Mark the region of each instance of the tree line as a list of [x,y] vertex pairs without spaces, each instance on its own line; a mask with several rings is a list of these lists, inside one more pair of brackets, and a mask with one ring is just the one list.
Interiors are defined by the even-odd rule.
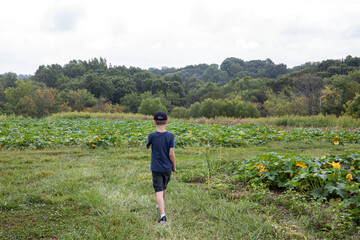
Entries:
[[220,65],[214,64],[191,65],[181,68],[150,68],[146,70],[134,67],[112,66],[103,58],[95,58],[87,61],[79,60],[73,60],[63,66],[56,64],[39,66],[34,75],[23,77],[14,73],[8,73],[0,76],[0,114],[14,114],[29,117],[43,117],[52,113],[72,111],[113,112],[126,112],[152,114],[153,109],[161,109],[176,117],[188,118],[224,116],[240,118],[266,116],[332,114],[339,116],[345,114],[360,117],[359,103],[360,99],[360,58],[348,56],[344,59],[329,60],[313,63],[308,63],[288,69],[285,64],[275,64],[271,59],[246,61],[236,58],[227,58]]

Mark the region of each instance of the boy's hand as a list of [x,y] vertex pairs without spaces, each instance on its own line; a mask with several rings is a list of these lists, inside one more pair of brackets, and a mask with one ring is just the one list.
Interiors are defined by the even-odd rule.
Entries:
[[172,171],[172,172],[176,172],[176,166],[173,166]]

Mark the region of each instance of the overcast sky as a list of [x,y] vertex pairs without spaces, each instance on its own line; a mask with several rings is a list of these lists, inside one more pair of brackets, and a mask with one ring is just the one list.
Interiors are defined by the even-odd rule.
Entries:
[[305,63],[330,59],[340,59],[350,55],[360,57],[360,0],[354,0],[246,0],[205,0],[103,0],[99,1],[87,0],[31,0],[12,0],[1,2],[0,27],[0,73],[13,72],[20,74],[33,74],[40,65],[48,65],[56,63],[63,65],[72,60],[86,60],[102,57],[113,65],[120,65],[140,67],[144,69],[151,67],[180,67],[203,63],[213,63],[220,64],[227,56],[250,60],[271,58],[276,64],[283,63],[290,67]]

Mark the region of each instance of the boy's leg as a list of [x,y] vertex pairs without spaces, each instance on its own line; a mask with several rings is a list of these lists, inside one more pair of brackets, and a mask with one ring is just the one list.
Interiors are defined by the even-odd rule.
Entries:
[[163,215],[165,214],[164,205],[164,191],[159,191],[161,192],[156,192],[156,195],[157,203],[159,207],[160,214]]

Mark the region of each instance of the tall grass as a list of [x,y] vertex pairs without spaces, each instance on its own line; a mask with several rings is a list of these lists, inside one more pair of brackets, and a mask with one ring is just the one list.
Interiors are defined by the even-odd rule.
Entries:
[[0,114],[0,119],[14,118],[15,117],[22,118],[22,116],[17,116],[14,114],[6,115],[8,114]]
[[353,128],[360,128],[360,119],[357,119],[350,116],[343,116],[337,117],[334,115],[326,115],[328,116],[320,115],[316,116],[293,116],[273,117],[254,119],[253,118],[253,122],[258,123],[262,123],[280,126],[295,127],[332,127]]
[[50,118],[65,118],[69,119],[84,118],[111,118],[118,119],[116,118],[123,119],[141,119],[145,120],[152,119],[152,116],[148,116],[140,114],[128,113],[100,113],[80,112],[64,112],[60,113],[56,113],[48,117]]
[[360,119],[357,119],[350,116],[344,116],[336,117],[335,115],[331,115],[323,116],[325,115],[307,116],[297,116],[289,115],[291,116],[274,117],[252,118],[247,118],[241,119],[226,117],[217,117],[210,119],[206,118],[188,119],[179,119],[181,120],[188,121],[196,123],[219,124],[223,124],[230,125],[248,123],[253,123],[263,125],[270,125],[290,127],[308,127],[331,128],[360,128]]
[[[290,127],[304,127],[335,128],[360,128],[360,119],[354,118],[350,116],[343,116],[337,117],[334,115],[299,116],[289,115],[290,116],[254,118],[244,118],[244,119],[225,117],[205,118],[177,119],[196,123],[219,124],[225,124],[230,125],[242,123],[250,123],[272,125]],[[151,120],[152,116],[130,113],[100,113],[78,112],[64,112],[53,114],[48,118],[65,118],[69,119],[84,118],[102,118],[125,119],[134,119]],[[0,115],[0,119],[4,119],[16,116],[12,115]],[[174,121],[174,118],[169,119]]]

